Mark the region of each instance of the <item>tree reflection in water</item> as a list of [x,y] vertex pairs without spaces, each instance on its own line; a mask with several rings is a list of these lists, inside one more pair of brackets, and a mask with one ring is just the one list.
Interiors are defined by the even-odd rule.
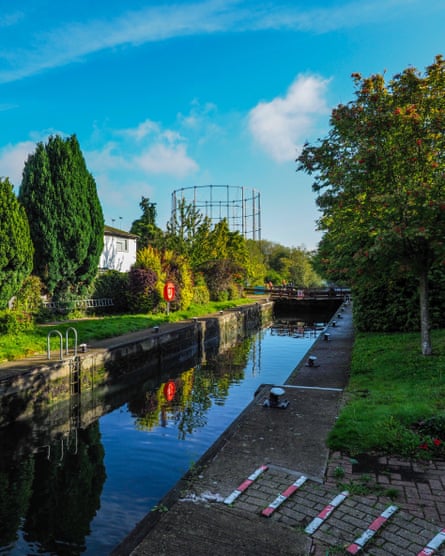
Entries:
[[[198,365],[180,374],[176,379],[161,383],[156,389],[140,394],[128,402],[128,409],[134,417],[136,426],[140,430],[150,430],[159,425],[166,425],[170,419],[174,422],[178,430],[178,438],[182,440],[199,428],[204,427],[207,423],[207,414],[213,404],[223,405],[229,394],[230,386],[243,380],[244,374],[252,343],[252,338],[248,338],[236,345],[229,351],[212,358],[202,365]],[[165,391],[169,383],[174,383],[174,395],[170,400]]]
[[10,465],[11,461],[3,457],[0,473],[0,546],[11,546],[18,538],[17,532],[21,521],[24,540],[28,543],[39,545],[39,553],[46,552],[63,556],[81,553],[85,548],[85,540],[90,532],[90,523],[100,505],[100,497],[106,476],[104,464],[104,450],[101,442],[98,423],[97,421],[84,430],[78,429],[75,444],[65,446],[63,440],[35,453],[24,456],[14,465]]

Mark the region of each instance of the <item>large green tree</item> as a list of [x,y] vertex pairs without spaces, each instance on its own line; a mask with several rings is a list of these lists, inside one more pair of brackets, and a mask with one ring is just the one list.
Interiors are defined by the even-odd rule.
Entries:
[[31,234],[35,246],[34,263],[34,274],[40,276],[49,293],[58,298],[71,294],[77,295],[90,285],[96,275],[99,260],[103,247],[104,219],[93,175],[88,171],[76,135],[65,139],[58,136],[51,136],[46,144],[38,143],[35,152],[29,156],[25,164],[19,198],[26,210],[30,224]]
[[445,60],[439,55],[423,74],[410,66],[387,83],[384,76],[379,74],[364,78],[359,74],[353,74],[357,98],[346,105],[339,105],[332,113],[328,135],[314,145],[306,144],[299,158],[299,168],[314,176],[313,190],[318,193],[317,201],[322,213],[319,224],[325,232],[324,246],[325,250],[324,265],[351,282],[359,273],[374,272],[414,276],[417,281],[420,304],[421,349],[424,356],[432,353],[430,330],[431,326],[428,279],[432,266],[445,259]]
[[30,274],[32,270],[32,259],[34,250],[31,238],[29,225],[27,216],[23,207],[19,202],[13,191],[13,187],[7,178],[0,179],[0,309],[7,307],[9,299],[18,292],[23,282]]

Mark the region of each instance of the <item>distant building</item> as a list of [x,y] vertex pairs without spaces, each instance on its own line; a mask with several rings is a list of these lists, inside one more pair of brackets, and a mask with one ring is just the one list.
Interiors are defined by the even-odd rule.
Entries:
[[99,265],[99,270],[116,270],[122,272],[128,272],[136,261],[137,239],[138,236],[116,228],[104,226],[104,247],[100,258]]

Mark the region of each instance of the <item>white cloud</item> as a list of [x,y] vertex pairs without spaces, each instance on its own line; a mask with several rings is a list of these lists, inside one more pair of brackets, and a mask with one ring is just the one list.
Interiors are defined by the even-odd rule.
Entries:
[[118,132],[118,133],[135,139],[136,140],[141,140],[152,134],[156,134],[160,132],[160,128],[159,124],[149,119],[139,124],[136,128],[130,129],[126,129]]
[[159,143],[152,146],[139,156],[134,159],[136,164],[142,169],[149,173],[162,174],[166,174],[178,177],[184,177],[193,172],[198,171],[198,166],[196,162],[187,155],[185,145],[181,144],[173,145],[166,145]]
[[22,180],[22,175],[24,164],[28,157],[28,155],[35,151],[36,145],[34,141],[24,141],[15,145],[9,144],[0,149],[0,176],[9,178],[9,179],[14,185],[19,186]]
[[289,88],[284,97],[278,97],[269,102],[261,102],[251,110],[248,116],[248,123],[249,129],[256,142],[276,161],[281,162],[295,160],[298,146],[303,143],[314,126],[317,117],[322,116],[329,112],[324,96],[328,84],[328,80],[315,76],[298,76]]
[[147,119],[134,128],[121,130],[115,130],[111,132],[117,139],[110,141],[99,149],[90,151],[85,154],[89,168],[96,174],[120,174],[121,178],[126,175],[130,181],[136,173],[142,174],[145,178],[151,174],[164,174],[169,176],[184,177],[198,170],[198,165],[187,153],[187,143],[179,131],[172,129],[163,129],[160,124]]
[[100,149],[86,152],[84,154],[89,169],[95,173],[99,173],[109,172],[118,169],[131,168],[131,162],[126,159],[123,155],[119,153],[119,145],[115,142],[109,142]]
[[[60,21],[54,28],[45,30],[17,26],[17,36],[21,36],[19,44],[2,45],[1,58],[5,66],[0,69],[0,84],[24,78],[42,71],[79,61],[93,53],[123,46],[138,46],[145,43],[166,40],[176,37],[231,32],[249,32],[286,29],[303,32],[320,33],[361,25],[396,17],[400,14],[400,9],[425,9],[425,3],[420,4],[420,0],[380,0],[350,1],[337,6],[320,9],[307,9],[285,2],[272,5],[268,2],[241,0],[209,0],[198,2],[152,5],[138,11],[128,11],[110,20],[108,12],[104,11],[102,18],[86,21],[73,11],[71,21]],[[0,19],[0,26],[20,22],[20,13]],[[442,9],[440,1],[429,7],[432,13]],[[29,20],[25,20],[24,25],[29,24]]]

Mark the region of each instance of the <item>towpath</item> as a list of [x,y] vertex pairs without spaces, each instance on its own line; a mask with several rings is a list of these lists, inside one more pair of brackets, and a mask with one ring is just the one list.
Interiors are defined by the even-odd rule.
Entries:
[[[198,463],[114,551],[112,556],[190,556],[292,556],[323,556],[358,553],[376,556],[445,555],[445,462],[419,464],[382,457],[367,470],[341,454],[328,452],[326,438],[334,423],[344,399],[343,391],[347,383],[353,339],[351,306],[346,305],[328,329],[329,337],[323,334],[285,383],[280,385],[264,385],[256,394],[251,403],[233,424],[207,452]],[[272,386],[279,386],[285,391],[280,399],[289,402],[286,409],[264,407]],[[308,365],[309,356],[315,357],[313,366]]]

